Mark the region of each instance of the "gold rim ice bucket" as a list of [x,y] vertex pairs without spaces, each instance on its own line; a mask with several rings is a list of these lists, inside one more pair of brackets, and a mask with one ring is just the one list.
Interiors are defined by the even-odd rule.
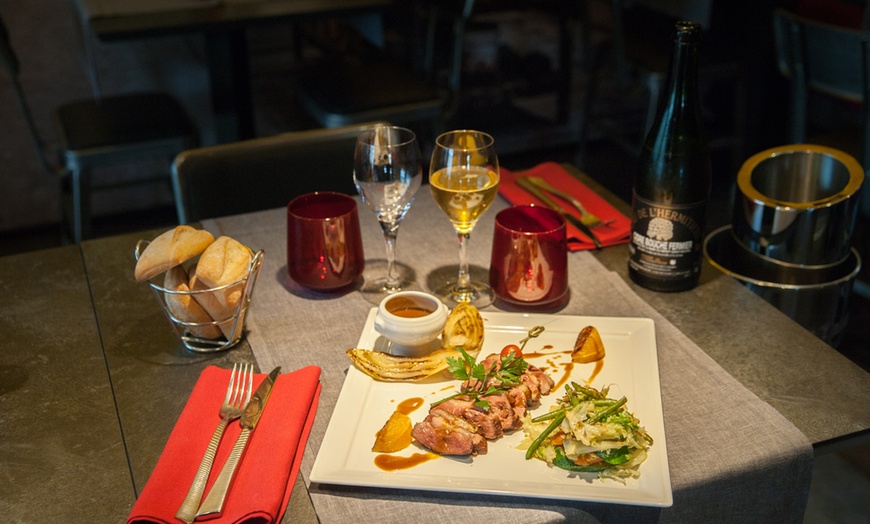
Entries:
[[843,262],[849,257],[864,172],[859,163],[851,156],[836,149],[810,144],[794,144],[769,149],[750,157],[743,165],[738,173],[733,233],[740,244],[760,256],[782,265],[813,268],[829,267]]

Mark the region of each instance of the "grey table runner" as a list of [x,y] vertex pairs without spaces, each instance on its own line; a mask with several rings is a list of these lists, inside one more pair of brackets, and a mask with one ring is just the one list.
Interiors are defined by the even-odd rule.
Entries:
[[[307,480],[350,364],[344,351],[357,343],[371,305],[359,293],[323,294],[301,289],[286,276],[286,213],[281,209],[206,221],[203,226],[214,234],[227,234],[266,254],[248,322],[248,339],[261,370],[280,365],[289,370],[309,365],[321,366],[323,386],[319,410],[308,444],[301,470],[321,523],[402,522],[431,523],[511,520],[517,522],[605,522],[657,520],[663,522],[802,522],[812,471],[812,448],[804,435],[774,409],[751,393],[670,323],[636,295],[618,275],[607,270],[587,251],[569,254],[571,300],[559,314],[646,317],[655,321],[664,419],[674,503],[672,507],[663,509],[620,505],[480,495],[313,485]],[[398,260],[413,271],[424,290],[440,275],[454,271],[458,262],[457,242],[451,226],[427,193],[419,195],[398,234]],[[508,204],[499,198],[473,231],[468,251],[473,274],[483,277],[488,267],[494,215]],[[384,258],[383,240],[374,216],[363,204],[359,209],[367,261]]]

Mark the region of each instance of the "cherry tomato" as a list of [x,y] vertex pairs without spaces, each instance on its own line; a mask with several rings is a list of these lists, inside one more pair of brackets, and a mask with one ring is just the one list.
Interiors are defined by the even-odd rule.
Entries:
[[521,358],[523,355],[521,350],[519,346],[512,344],[506,346],[501,350],[500,355],[502,357],[507,357],[510,353],[514,353],[516,358]]

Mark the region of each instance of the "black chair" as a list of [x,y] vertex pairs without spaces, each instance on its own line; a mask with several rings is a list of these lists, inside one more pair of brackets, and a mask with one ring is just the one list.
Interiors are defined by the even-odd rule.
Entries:
[[[861,214],[864,220],[865,238],[856,240],[858,245],[863,244],[863,255],[866,259],[870,253],[870,177],[866,174],[870,166],[870,92],[870,32],[842,27],[812,20],[782,9],[774,11],[773,21],[779,71],[789,80],[789,140],[793,143],[813,142],[843,150],[857,158],[865,169],[865,182],[862,189]],[[811,110],[814,104],[826,108],[817,126],[812,126]],[[870,297],[870,286],[858,281],[855,289],[865,297]],[[837,111],[828,111],[832,106],[823,104],[824,100],[838,100],[841,104]]]
[[[73,240],[78,243],[90,234],[91,224],[90,200],[92,192],[118,187],[119,184],[97,186],[92,183],[91,168],[158,158],[167,160],[167,173],[158,180],[162,183],[169,183],[168,166],[174,156],[184,150],[198,146],[198,132],[179,102],[166,93],[138,93],[104,97],[99,100],[85,100],[69,103],[57,109],[56,116],[60,144],[48,144],[42,138],[36,126],[18,78],[20,65],[12,46],[5,24],[0,18],[0,57],[16,96],[41,160],[47,171],[57,176],[61,182],[61,210]],[[154,177],[125,181],[123,185],[150,184],[155,182]]]
[[[597,134],[618,144],[631,155],[637,155],[654,118],[670,61],[674,23],[682,17],[693,18],[695,14],[659,10],[666,6],[654,6],[655,2],[635,2],[631,0],[606,0],[610,23],[602,44],[592,51],[586,65],[588,83],[579,133],[579,146],[575,162],[582,167],[587,143]],[[710,115],[712,108],[728,116],[729,122],[720,129],[709,129],[711,151],[727,150],[736,168],[743,159],[743,137],[746,119],[746,72],[739,60],[709,38],[709,28],[705,27],[705,42],[700,56],[699,75],[703,97],[726,92],[730,95],[726,110],[722,110],[720,100],[704,106],[706,121],[721,119],[721,115]],[[684,8],[703,7],[703,3],[684,2]]]
[[[819,94],[844,102],[842,114],[858,115],[859,133],[851,134],[859,139],[852,144],[841,142],[827,145],[849,149],[866,169],[870,168],[870,105],[863,103],[870,95],[870,83],[868,79],[866,46],[870,43],[870,32],[851,29],[807,19],[780,8],[774,14],[774,30],[779,71],[789,80],[790,123],[789,128],[789,139],[794,143],[806,142],[811,123],[809,116],[812,103]],[[844,124],[843,120],[834,123],[840,127]]]
[[220,216],[244,213],[284,206],[295,196],[314,191],[334,191],[356,195],[353,179],[353,160],[356,140],[363,130],[379,123],[367,123],[337,128],[306,130],[186,151],[176,157],[172,176],[179,219],[182,224]]
[[[426,27],[422,54],[412,67],[381,49],[370,48],[360,53],[332,55],[328,54],[300,73],[296,89],[300,105],[323,127],[336,127],[381,120],[407,126],[423,122],[433,134],[437,134],[442,124],[454,111],[460,87],[460,78],[465,27],[474,6],[474,0],[422,0],[423,22]],[[446,78],[441,86],[436,71],[438,58],[443,58],[446,64]]]

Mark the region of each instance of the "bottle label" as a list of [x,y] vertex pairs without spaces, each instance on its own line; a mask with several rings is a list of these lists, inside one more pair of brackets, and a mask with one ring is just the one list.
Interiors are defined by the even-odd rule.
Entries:
[[633,221],[629,247],[630,253],[629,268],[650,279],[673,281],[697,278],[700,271],[701,248],[705,210],[705,202],[683,205],[666,205],[645,200],[634,194]]

